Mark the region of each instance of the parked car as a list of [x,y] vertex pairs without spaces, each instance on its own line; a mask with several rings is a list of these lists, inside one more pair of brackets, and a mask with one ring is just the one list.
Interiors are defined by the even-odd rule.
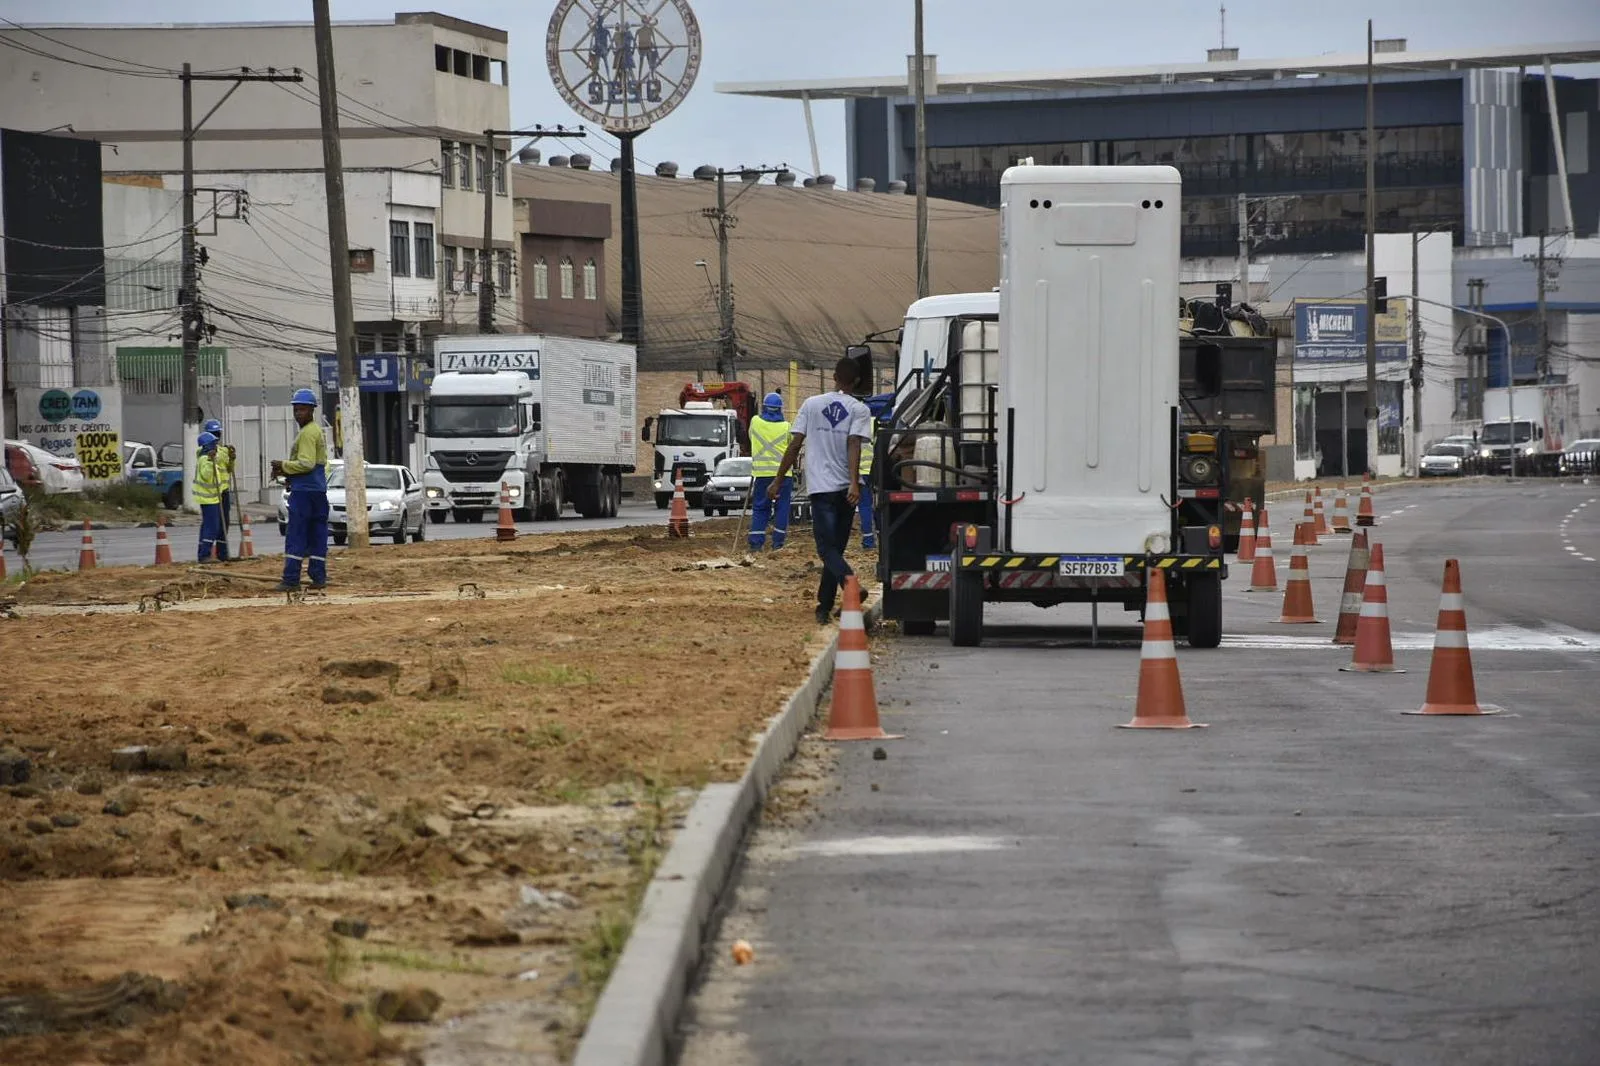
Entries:
[[[425,539],[426,514],[422,485],[407,467],[393,465],[367,464],[365,468],[369,534],[373,539],[387,534],[398,544],[403,544],[408,535],[415,543]],[[327,474],[330,536],[335,545],[344,545],[348,537],[346,505],[345,467],[342,461],[329,462]],[[286,489],[279,504],[277,517],[280,534],[286,536],[290,492]]]
[[752,459],[748,457],[726,458],[717,464],[702,493],[702,505],[705,516],[710,516],[715,512],[723,516],[729,515],[730,510],[738,511],[746,508],[753,480],[752,473]]
[[87,485],[82,466],[75,458],[59,456],[29,443],[7,439],[5,446],[7,469],[23,488],[39,486],[45,494],[82,493]]
[[1459,476],[1465,472],[1464,465],[1472,453],[1470,444],[1440,442],[1429,447],[1420,459],[1419,470],[1420,476]]
[[6,469],[0,467],[0,539],[10,539],[15,546],[17,539],[17,525],[20,517],[27,505],[25,496],[20,486]]
[[182,473],[183,457],[178,444],[174,442],[162,446],[159,452],[150,445],[138,442],[124,441],[122,446],[125,478],[129,481],[149,485],[161,493],[163,505],[169,509],[176,509],[181,506],[183,497]]
[[1600,438],[1584,438],[1571,442],[1562,453],[1559,460],[1560,471],[1564,474],[1591,474],[1600,472]]

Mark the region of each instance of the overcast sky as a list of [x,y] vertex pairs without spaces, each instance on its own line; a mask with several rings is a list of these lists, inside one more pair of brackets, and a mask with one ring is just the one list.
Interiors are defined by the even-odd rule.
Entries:
[[[640,161],[676,160],[686,171],[699,164],[787,163],[803,173],[809,172],[809,151],[799,102],[731,97],[713,93],[713,83],[897,74],[912,50],[912,0],[691,0],[704,38],[704,61],[697,85],[679,110],[637,141]],[[1219,42],[1218,5],[1210,0],[1141,0],[1133,4],[1082,4],[1059,0],[926,0],[926,46],[947,73],[1042,69],[1196,61]],[[1600,4],[1593,0],[1395,0],[1355,4],[1310,0],[1228,0],[1227,45],[1240,48],[1242,58],[1283,58],[1365,50],[1365,18],[1375,17],[1378,37],[1408,37],[1411,50],[1600,40]],[[542,54],[552,0],[453,0],[434,7],[447,14],[504,29],[510,34],[513,126],[579,122],[551,87]],[[24,23],[215,22],[220,12],[237,21],[310,20],[309,0],[0,0],[0,15]],[[814,106],[823,170],[846,178],[843,104],[827,103]],[[396,10],[428,7],[403,0],[333,0],[334,19],[390,19]],[[608,141],[589,148],[601,166],[613,155]]]

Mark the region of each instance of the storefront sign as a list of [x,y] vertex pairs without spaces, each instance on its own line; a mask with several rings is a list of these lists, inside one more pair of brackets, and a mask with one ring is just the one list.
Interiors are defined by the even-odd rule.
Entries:
[[[1295,358],[1297,363],[1364,363],[1366,359],[1367,308],[1364,301],[1295,301]],[[1390,311],[1377,317],[1376,357],[1379,362],[1401,361],[1407,359],[1407,319],[1404,300],[1396,298],[1389,301]]]

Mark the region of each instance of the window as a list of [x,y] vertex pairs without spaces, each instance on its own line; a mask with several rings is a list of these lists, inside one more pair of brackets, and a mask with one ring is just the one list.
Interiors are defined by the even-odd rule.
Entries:
[[507,61],[500,59],[490,59],[490,81],[494,84],[503,86],[509,84]]
[[440,164],[441,183],[445,187],[453,187],[455,183],[455,155],[456,149],[455,142],[444,139],[441,143]]
[[489,57],[482,55],[473,55],[472,60],[472,76],[474,80],[489,81]]
[[584,300],[597,300],[597,266],[594,259],[590,258],[585,264],[583,270],[583,278]]
[[460,50],[452,50],[453,72],[458,76],[471,77],[471,54]]
[[475,146],[473,153],[477,164],[476,185],[477,191],[481,192],[485,191],[488,178],[488,171],[489,167],[487,149],[482,146]]
[[473,154],[466,142],[461,142],[457,147],[456,159],[459,166],[458,184],[461,189],[470,191],[473,183]]
[[435,273],[434,227],[431,223],[417,222],[413,224],[414,230],[415,260],[415,276],[419,278],[433,278]]
[[507,195],[507,151],[496,149],[495,154],[495,193],[502,196]]
[[548,263],[544,257],[539,257],[533,264],[532,282],[533,286],[533,299],[538,300],[549,300],[549,292]]
[[448,46],[435,44],[435,62],[437,71],[446,73],[450,72],[451,66],[451,50]]
[[397,277],[407,277],[411,275],[410,241],[411,237],[409,221],[390,221],[390,237],[391,273]]
[[560,263],[560,289],[561,299],[574,299],[574,268],[571,258],[563,257]]
[[474,280],[476,276],[476,257],[471,249],[461,249],[462,265],[461,269],[462,281],[461,291],[465,293],[472,293],[474,289]]
[[508,293],[511,288],[512,265],[510,252],[506,250],[501,250],[496,252],[497,283],[498,291],[502,294]]

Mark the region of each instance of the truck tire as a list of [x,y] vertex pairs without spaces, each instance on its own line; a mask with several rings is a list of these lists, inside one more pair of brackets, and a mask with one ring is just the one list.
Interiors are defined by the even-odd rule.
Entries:
[[617,518],[620,509],[621,497],[621,475],[616,473],[608,473],[603,477],[605,498],[604,518]]
[[1222,638],[1222,623],[1223,605],[1220,577],[1214,574],[1192,575],[1188,580],[1187,642],[1192,649],[1211,649],[1219,646]]
[[604,517],[605,479],[601,473],[592,469],[584,471],[571,481],[571,492],[575,510],[581,517],[593,519]]
[[950,589],[950,609],[949,632],[951,645],[958,647],[973,647],[981,644],[983,633],[983,574],[975,572],[958,570],[953,574]]
[[558,520],[564,511],[566,502],[566,485],[563,471],[557,470],[546,482],[550,490],[548,494],[541,498],[537,517],[549,521]]
[[167,510],[178,510],[182,504],[182,485],[176,482],[168,486],[163,496],[163,505]]

